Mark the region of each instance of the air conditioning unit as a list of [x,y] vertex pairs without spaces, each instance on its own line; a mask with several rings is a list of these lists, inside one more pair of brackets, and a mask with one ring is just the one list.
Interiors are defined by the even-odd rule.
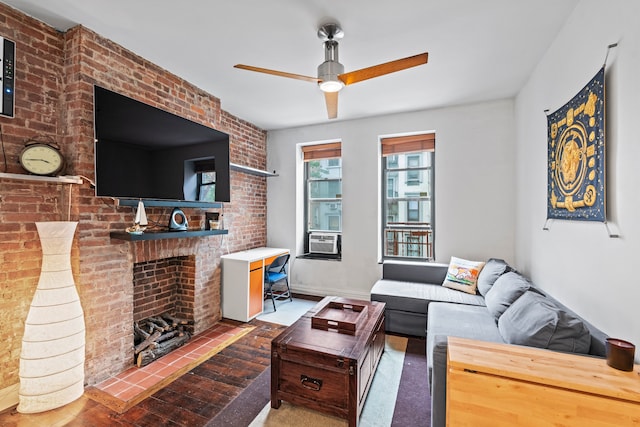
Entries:
[[314,233],[316,232],[310,234],[309,239],[309,253],[338,254],[338,235],[329,233]]

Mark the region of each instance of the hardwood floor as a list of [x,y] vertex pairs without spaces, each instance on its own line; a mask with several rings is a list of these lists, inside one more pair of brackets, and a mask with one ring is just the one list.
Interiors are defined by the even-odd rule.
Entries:
[[120,426],[152,427],[165,426],[181,426],[198,427],[203,426],[237,396],[261,373],[270,365],[270,348],[271,340],[287,327],[253,319],[249,324],[256,326],[254,330],[162,389],[122,414],[116,412],[84,396],[77,401],[62,408],[42,414],[27,415],[18,413],[13,410],[0,414],[0,426],[6,427],[57,426],[85,427]]

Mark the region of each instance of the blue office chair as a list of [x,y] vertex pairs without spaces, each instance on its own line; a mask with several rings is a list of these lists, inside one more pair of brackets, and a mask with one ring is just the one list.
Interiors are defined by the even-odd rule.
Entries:
[[[291,254],[285,254],[277,257],[269,266],[265,267],[265,275],[264,279],[265,287],[265,298],[270,297],[275,311],[276,311],[275,300],[285,299],[287,298],[292,301],[291,293],[288,281],[288,277],[286,268]],[[274,285],[280,281],[285,281],[286,288],[277,290],[274,290]]]

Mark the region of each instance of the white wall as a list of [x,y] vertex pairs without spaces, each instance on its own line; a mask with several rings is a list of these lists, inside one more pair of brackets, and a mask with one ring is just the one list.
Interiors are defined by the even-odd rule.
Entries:
[[[636,270],[640,248],[640,166],[640,138],[637,127],[640,113],[640,2],[633,0],[583,0],[579,4],[516,99],[517,157],[517,215],[516,264],[536,283],[610,335],[629,340],[640,346],[640,319],[637,308],[640,301],[640,279]],[[607,46],[618,41],[620,45],[611,51],[606,68],[607,183],[607,207],[612,228],[620,230],[621,239],[609,238],[604,224],[572,221],[554,221],[549,231],[542,230],[546,217],[546,160],[547,150],[545,109],[555,111],[575,95],[596,73],[604,63]]]
[[379,161],[379,137],[383,135],[436,130],[436,188],[435,247],[436,261],[447,262],[452,255],[485,261],[488,257],[501,257],[512,263],[515,259],[515,146],[514,105],[510,99],[480,104],[341,122],[269,132],[267,143],[268,170],[276,170],[279,177],[268,178],[267,239],[269,246],[290,248],[293,256],[298,255],[302,233],[302,189],[297,174],[296,144],[337,139],[342,141],[343,179],[343,245],[342,262],[294,259],[291,273],[293,290],[318,295],[335,295],[368,299],[370,288],[381,275],[378,255],[380,190]]

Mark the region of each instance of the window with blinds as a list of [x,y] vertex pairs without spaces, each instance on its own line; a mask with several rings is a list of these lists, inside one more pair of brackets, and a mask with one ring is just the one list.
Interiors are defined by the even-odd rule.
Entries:
[[434,222],[434,179],[435,133],[385,138],[381,139],[382,167],[382,232],[383,258],[433,260]]
[[302,150],[305,167],[305,195],[306,229],[307,233],[312,232],[334,232],[338,233],[342,231],[342,175],[341,142],[303,146]]

